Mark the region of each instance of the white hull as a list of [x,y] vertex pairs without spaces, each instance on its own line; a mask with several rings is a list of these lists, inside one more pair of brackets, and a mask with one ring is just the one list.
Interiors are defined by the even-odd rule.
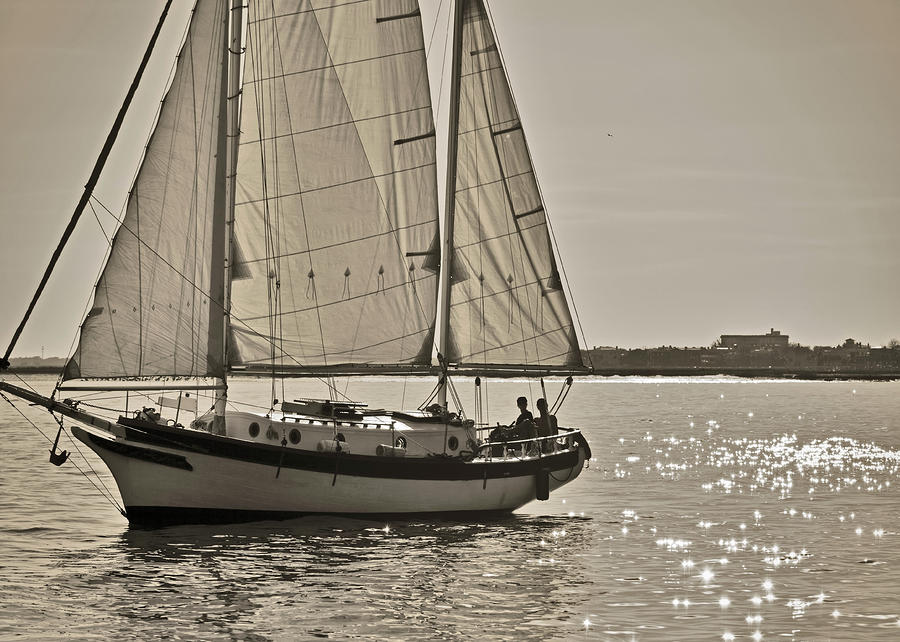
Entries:
[[[465,466],[477,466],[479,478],[449,479],[395,478],[380,473],[356,474],[348,456],[328,454],[334,461],[334,470],[312,470],[247,461],[114,437],[100,431],[75,429],[74,433],[102,458],[114,476],[130,520],[137,522],[226,521],[318,513],[361,515],[408,515],[429,513],[508,512],[536,499],[540,461],[553,462],[548,481],[550,491],[576,478],[581,471],[585,458],[584,448],[575,447],[566,457],[565,466],[559,469],[562,455],[546,456],[542,459],[461,463],[438,462],[449,470],[454,466],[465,476],[471,477],[472,469]],[[414,460],[356,456],[356,469],[370,462],[381,467],[415,465]],[[185,460],[187,467],[172,465]]]

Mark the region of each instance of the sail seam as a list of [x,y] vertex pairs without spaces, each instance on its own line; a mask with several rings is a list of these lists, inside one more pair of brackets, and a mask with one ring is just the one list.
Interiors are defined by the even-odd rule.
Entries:
[[[279,312],[276,316],[284,316],[297,314],[344,303],[350,301],[357,300],[372,296],[384,295],[388,291],[406,287],[409,283],[405,281],[394,285],[383,287],[377,291],[346,297],[332,301],[323,303],[318,303],[314,306]],[[267,318],[268,315],[259,315],[242,318],[246,321],[253,321]],[[428,276],[416,278],[415,281],[419,282],[434,278],[433,274]]]
[[487,186],[495,185],[504,181],[529,175],[535,173],[531,170],[522,172],[499,177],[501,178],[458,188],[456,194],[461,194],[467,191],[476,189]]
[[454,246],[459,250],[481,245],[484,243],[494,240],[505,238],[509,236],[518,234],[522,231],[527,231],[544,225],[544,221],[542,221],[526,226],[520,227],[520,230],[511,230],[505,233],[504,233],[489,237],[482,237],[475,241],[464,244],[458,244]]
[[259,18],[255,20],[249,20],[248,24],[252,25],[258,23],[276,20],[280,18],[288,17],[321,11],[331,10],[364,3],[370,2],[370,0],[349,0],[345,2],[328,6],[318,7],[290,12]]
[[[357,346],[344,350],[331,351],[327,352],[327,356],[344,355],[348,354],[352,355],[362,350],[366,350],[385,345],[430,332],[430,328],[426,327],[385,340],[368,344],[363,346]],[[265,336],[255,331],[252,333],[261,338],[265,339]],[[255,360],[241,362],[247,364],[255,363]],[[289,353],[282,353],[285,355],[289,355]]]
[[413,50],[403,51],[349,61],[334,63],[330,65],[326,66],[283,73],[279,75],[268,77],[257,78],[244,82],[245,86],[261,83],[318,72],[361,63],[369,62],[407,55],[416,54],[425,50],[422,48]]
[[[507,344],[500,344],[485,350],[459,356],[456,363],[464,367],[470,365],[467,361],[471,360],[471,365],[476,365],[480,368],[489,367],[492,365],[482,361],[477,361],[478,355],[485,355],[495,350],[500,350],[513,347],[525,341],[530,341],[531,338]],[[511,370],[524,371],[541,371],[546,368],[559,368],[560,366],[545,365],[539,364],[517,364],[513,365],[505,364],[497,364],[497,366],[502,366]],[[570,355],[570,351],[564,351],[556,354],[545,356],[543,360],[550,360]],[[558,332],[572,326],[565,326],[541,335],[546,336],[554,332]]]
[[349,125],[355,122],[364,122],[389,118],[393,116],[402,115],[412,113],[419,111],[430,110],[430,106],[425,106],[419,107],[367,117],[359,118],[351,121],[347,121],[304,130],[293,131],[255,139],[241,141],[240,146],[272,141],[299,135],[317,132],[337,127]]
[[[434,161],[427,163],[382,174],[377,174],[320,187],[316,187],[305,189],[295,192],[280,195],[276,198],[282,198],[294,196],[298,196],[314,192],[324,191],[335,188],[371,180],[388,177],[401,173],[414,171],[436,165]],[[237,206],[260,203],[266,199],[254,199],[236,203]]]
[[[541,284],[540,279],[531,281],[509,287],[510,288],[483,295],[483,298],[489,298],[501,296],[507,294],[511,291],[515,292],[519,290],[531,287],[536,285],[540,286]],[[482,295],[459,300],[452,303],[450,307],[455,307],[474,302],[481,299]],[[539,336],[536,332],[534,336]]]
[[475,71],[460,74],[460,78],[464,78],[481,74],[487,72],[499,70],[503,70],[503,66],[492,66],[488,67],[480,68]]
[[[493,351],[512,347],[532,341],[537,338],[548,336],[552,334],[561,332],[574,328],[574,324],[569,324],[543,332],[532,337],[527,337],[513,342],[498,344],[481,351],[470,352],[466,355],[459,355],[456,359],[456,363],[464,363],[464,358],[472,358],[489,353]],[[567,351],[552,355],[545,356],[544,359],[549,360],[570,354],[570,351]],[[534,368],[542,367],[541,364],[523,364]],[[508,367],[521,367],[521,364],[515,364]]]
[[460,131],[458,134],[460,136],[466,135],[483,131],[491,129],[493,125],[516,122],[519,119],[515,118],[516,119],[507,119],[499,121],[482,126]]
[[[299,256],[307,253],[316,252],[370,240],[391,234],[390,230],[377,233],[327,245],[274,255],[272,258],[285,258],[293,256]],[[423,221],[404,226],[399,226],[395,228],[398,231],[410,229],[420,226],[430,224],[432,221]],[[256,258],[252,259],[245,259],[240,265],[247,265],[260,262],[266,260],[263,258]]]

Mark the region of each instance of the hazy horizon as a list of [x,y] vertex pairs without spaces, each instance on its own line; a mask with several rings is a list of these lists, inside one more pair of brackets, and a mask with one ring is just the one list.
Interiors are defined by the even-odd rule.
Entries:
[[[547,207],[589,347],[706,346],[723,334],[762,334],[774,327],[804,345],[838,345],[848,337],[877,346],[900,336],[900,251],[900,2],[826,0],[719,2],[714,0],[614,2],[587,0],[547,3],[534,0],[493,0],[490,4]],[[7,82],[0,99],[4,147],[0,162],[0,221],[6,241],[2,261],[0,340],[5,348],[65,227],[158,18],[164,1],[137,3],[10,0],[0,27],[0,71]],[[108,245],[89,209],[85,213],[13,355],[67,355]],[[148,70],[95,195],[115,212],[122,207],[193,3],[176,0]],[[439,19],[431,47],[432,93],[437,94],[446,25]],[[427,46],[438,9],[446,17],[446,0],[421,1]],[[439,130],[447,102],[435,100]],[[110,217],[100,214],[107,235],[114,231]]]

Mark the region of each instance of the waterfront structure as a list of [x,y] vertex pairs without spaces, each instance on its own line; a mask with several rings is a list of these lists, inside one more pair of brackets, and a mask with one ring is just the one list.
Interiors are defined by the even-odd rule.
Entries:
[[761,335],[721,335],[719,343],[719,346],[733,350],[752,350],[764,348],[787,348],[789,344],[789,336],[771,328],[769,333]]

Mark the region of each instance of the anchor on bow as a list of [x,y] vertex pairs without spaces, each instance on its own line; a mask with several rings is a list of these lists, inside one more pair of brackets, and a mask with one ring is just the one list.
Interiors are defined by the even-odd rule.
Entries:
[[60,466],[67,461],[69,454],[65,449],[60,452],[56,452],[58,444],[63,427],[61,423],[59,428],[51,450],[50,451],[49,461],[56,466]]

